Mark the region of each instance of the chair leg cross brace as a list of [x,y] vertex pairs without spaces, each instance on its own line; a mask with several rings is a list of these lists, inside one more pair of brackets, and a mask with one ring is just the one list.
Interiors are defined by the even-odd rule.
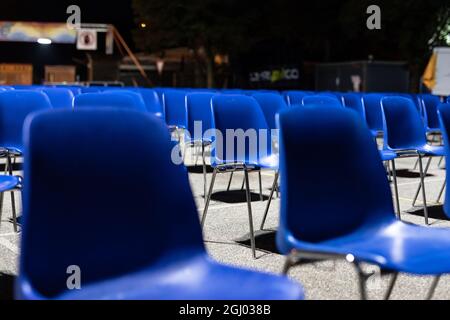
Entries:
[[422,164],[423,155],[419,154],[418,157],[419,166],[420,172],[420,184],[416,192],[416,194],[413,201],[413,206],[415,206],[416,201],[418,197],[420,190],[422,190],[423,205],[424,209],[425,224],[429,226],[429,221],[427,203],[426,199],[425,182],[425,177],[428,171],[432,159],[430,156],[426,167],[424,171],[423,168],[423,162]]
[[279,176],[279,172],[276,172],[273,184],[270,195],[268,201],[263,218],[260,228],[260,230],[263,230],[268,214],[270,208],[274,193],[277,189],[278,180]]
[[[252,209],[251,202],[251,195],[249,177],[249,169],[245,167],[244,172],[244,181],[246,189],[246,198],[248,209],[249,220],[250,238],[252,253],[254,259],[256,259],[256,250],[255,237],[253,219]],[[201,222],[201,226],[203,229],[205,223],[207,214],[211,199],[217,174],[220,171],[215,167],[211,181],[210,187],[206,201],[204,210]]]

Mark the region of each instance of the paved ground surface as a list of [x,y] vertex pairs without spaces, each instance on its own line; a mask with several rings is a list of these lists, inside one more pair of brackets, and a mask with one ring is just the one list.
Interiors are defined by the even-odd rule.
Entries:
[[[224,193],[227,187],[229,174],[219,175],[205,228],[205,238],[209,252],[216,259],[224,263],[274,273],[280,273],[285,259],[276,252],[274,237],[277,226],[277,218],[279,206],[279,199],[274,200],[269,215],[266,226],[269,231],[257,237],[258,259],[253,260],[249,246],[240,244],[239,240],[248,239],[248,224],[247,205],[245,201],[245,193],[239,191],[243,180],[243,173],[237,173],[232,184],[233,193]],[[291,270],[290,277],[304,285],[308,299],[359,299],[355,269],[347,262],[322,262],[299,266]],[[14,276],[17,274],[17,260],[19,252],[19,235],[14,233],[10,222],[11,212],[11,204],[9,194],[5,200],[0,231],[0,273],[0,299],[10,298]],[[404,220],[424,226],[423,211],[419,208],[413,209],[411,213],[405,213],[411,209],[411,202],[419,181],[417,171],[412,171],[415,159],[399,159],[397,163],[401,207]],[[431,165],[429,175],[426,180],[427,193],[430,204],[431,227],[450,227],[450,220],[443,215],[442,206],[433,204],[444,181],[445,170],[438,167],[438,159],[434,159]],[[401,275],[392,295],[392,299],[424,299],[432,280],[431,278]],[[187,160],[190,176],[190,180],[200,213],[203,207],[203,180],[200,166],[192,166],[192,161],[189,156]],[[259,227],[267,201],[260,202],[258,192],[258,175],[254,172],[251,176],[251,187],[255,189],[252,204],[256,229]],[[369,281],[369,295],[371,299],[381,299],[389,282],[389,276],[378,280]],[[443,277],[437,288],[434,299],[450,299],[450,277]],[[263,172],[264,195],[268,196],[273,180],[273,172]],[[372,266],[366,266],[370,271]]]

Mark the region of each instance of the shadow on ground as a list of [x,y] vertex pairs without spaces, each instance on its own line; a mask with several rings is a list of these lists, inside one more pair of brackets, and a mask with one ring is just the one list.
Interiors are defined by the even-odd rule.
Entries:
[[12,275],[0,273],[0,301],[6,301],[13,300],[14,296],[14,282],[16,277]]
[[[276,231],[271,230],[255,231],[255,243],[257,249],[276,254],[280,254],[276,246]],[[239,244],[251,248],[250,236],[247,234],[242,237],[233,241]]]
[[[231,190],[229,191],[221,191],[213,193],[211,198],[214,202],[215,201],[233,204],[240,203],[245,203],[247,202],[245,190]],[[256,202],[261,201],[259,193],[251,193],[251,200],[252,202]],[[263,195],[263,201],[268,201],[269,197],[265,195]]]
[[[201,165],[198,165],[194,166],[187,166],[187,169],[189,173],[196,174],[203,174],[203,166]],[[207,173],[213,173],[213,168],[211,166],[207,165],[206,167],[207,171]]]
[[[450,218],[447,217],[443,210],[443,205],[436,205],[432,206],[428,206],[428,214],[429,218],[447,221],[450,221]],[[423,207],[417,207],[407,210],[406,212],[413,215],[424,217],[424,211]]]
[[[420,178],[420,173],[417,171],[413,171],[406,169],[399,169],[401,170],[396,170],[397,176],[399,178]],[[427,173],[426,177],[430,177],[434,176],[433,174]]]

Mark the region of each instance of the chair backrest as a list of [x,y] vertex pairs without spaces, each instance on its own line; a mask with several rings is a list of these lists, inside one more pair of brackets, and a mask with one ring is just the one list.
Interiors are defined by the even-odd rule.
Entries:
[[[445,152],[446,156],[446,163],[450,163],[450,139],[449,141],[450,135],[450,103],[443,103],[438,106],[438,116],[440,121],[444,143]],[[450,192],[446,192],[444,206],[443,205],[444,211],[449,218],[450,216]],[[450,168],[446,169],[446,184],[447,190],[449,190],[450,178]]]
[[288,105],[288,106],[301,105],[302,105],[304,97],[313,94],[310,92],[302,91],[298,91],[292,90],[294,91],[285,91],[283,94]]
[[19,150],[23,149],[23,125],[27,116],[32,113],[40,110],[52,108],[50,101],[46,95],[40,91],[22,90],[10,90],[12,91],[0,92],[0,147],[4,147],[15,148]]
[[81,92],[82,94],[87,93],[97,93],[101,92],[104,88],[105,87],[94,86],[92,87],[83,87],[81,88]]
[[385,148],[392,150],[414,150],[419,146],[423,146],[427,143],[425,130],[421,116],[411,99],[397,96],[390,96],[382,99],[382,110],[384,137],[384,142]]
[[146,112],[146,108],[144,103],[142,99],[138,94],[128,91],[115,91],[111,91],[99,93],[90,93],[82,94],[74,98],[74,108],[90,108],[95,107],[108,108],[113,107],[129,109],[137,110],[142,112]]
[[363,105],[364,103],[365,116],[369,129],[376,131],[383,131],[383,122],[381,106],[381,99],[385,96],[381,94],[366,94],[362,96]]
[[[27,182],[24,188],[24,207],[19,280],[22,288],[34,287],[41,295],[51,297],[66,290],[67,268],[73,265],[81,267],[83,285],[142,270],[170,255],[179,260],[195,251],[204,251],[197,212],[190,188],[186,169],[181,165],[175,165],[170,158],[172,145],[166,125],[154,116],[131,110],[112,108],[61,110],[38,114],[28,120],[25,129],[26,142],[24,174]],[[125,166],[121,155],[125,155],[130,164]]]
[[187,91],[170,89],[168,90],[164,90],[163,97],[163,104],[164,108],[165,118],[167,125],[184,129],[187,127],[186,110],[186,99]]
[[338,107],[342,107],[342,103],[335,96],[327,95],[311,95],[309,96],[305,96],[303,99],[302,104],[305,106],[315,105],[313,106],[321,105],[329,105]]
[[423,95],[422,94],[421,99],[423,102],[422,107],[423,105],[423,114],[427,130],[432,131],[438,131],[440,130],[440,126],[439,119],[437,113],[438,109],[437,108],[438,106],[441,102],[439,97],[434,95]]
[[276,118],[279,112],[287,107],[285,101],[281,95],[273,93],[257,93],[252,95],[256,100],[264,113],[265,119],[270,129],[277,129]]
[[222,139],[215,136],[215,145],[212,149],[212,164],[215,165],[226,163],[236,163],[257,164],[263,157],[271,155],[271,132],[265,119],[264,114],[257,102],[254,98],[244,95],[217,95],[212,98],[213,118],[213,127],[220,132]]
[[[389,186],[378,150],[366,125],[355,112],[347,109],[330,106],[318,106],[314,108],[296,108],[281,112],[279,117],[280,133],[280,156],[281,190],[283,196],[281,200],[281,220],[276,242],[283,253],[289,250],[289,239],[295,238],[300,241],[313,242],[321,241],[347,234],[374,219],[394,218],[392,200]],[[315,150],[306,156],[304,150]]]
[[361,96],[357,94],[349,93],[347,94],[343,94],[343,100],[345,107],[346,107],[353,110],[360,116],[363,121],[366,121],[366,117],[365,113],[364,106]]
[[42,89],[42,92],[46,94],[50,101],[54,109],[55,108],[69,108],[69,109],[73,108],[73,104],[74,96],[71,90],[62,88],[44,88],[46,89]]
[[[215,94],[214,93],[200,92],[196,92],[187,94],[186,99],[186,107],[187,129],[189,133],[190,139],[197,141],[201,141],[210,140],[205,136],[205,132],[213,128],[212,123],[212,116],[213,118],[211,101]],[[201,130],[196,129],[195,122],[201,122]]]
[[162,104],[156,91],[150,89],[142,88],[138,89],[138,90],[144,100],[147,111],[153,114],[159,118],[164,118],[164,112]]

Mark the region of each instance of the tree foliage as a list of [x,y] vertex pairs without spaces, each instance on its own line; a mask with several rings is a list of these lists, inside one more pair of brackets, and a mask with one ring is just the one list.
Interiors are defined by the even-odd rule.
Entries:
[[[137,46],[144,50],[152,52],[171,47],[186,46],[196,50],[204,50],[206,57],[205,64],[212,64],[210,72],[214,72],[213,58],[216,53],[227,54],[233,57],[245,53],[258,42],[276,39],[285,43],[287,48],[300,46],[303,59],[313,61],[342,61],[356,59],[367,59],[369,55],[381,60],[401,60],[408,61],[412,67],[418,70],[423,67],[433,46],[445,44],[450,22],[450,7],[447,0],[339,0],[317,1],[273,0],[142,0],[132,0],[137,21],[145,21],[150,28],[135,31],[135,41]],[[366,12],[368,5],[377,4],[381,9],[382,30],[369,30],[366,25],[368,16]]]

